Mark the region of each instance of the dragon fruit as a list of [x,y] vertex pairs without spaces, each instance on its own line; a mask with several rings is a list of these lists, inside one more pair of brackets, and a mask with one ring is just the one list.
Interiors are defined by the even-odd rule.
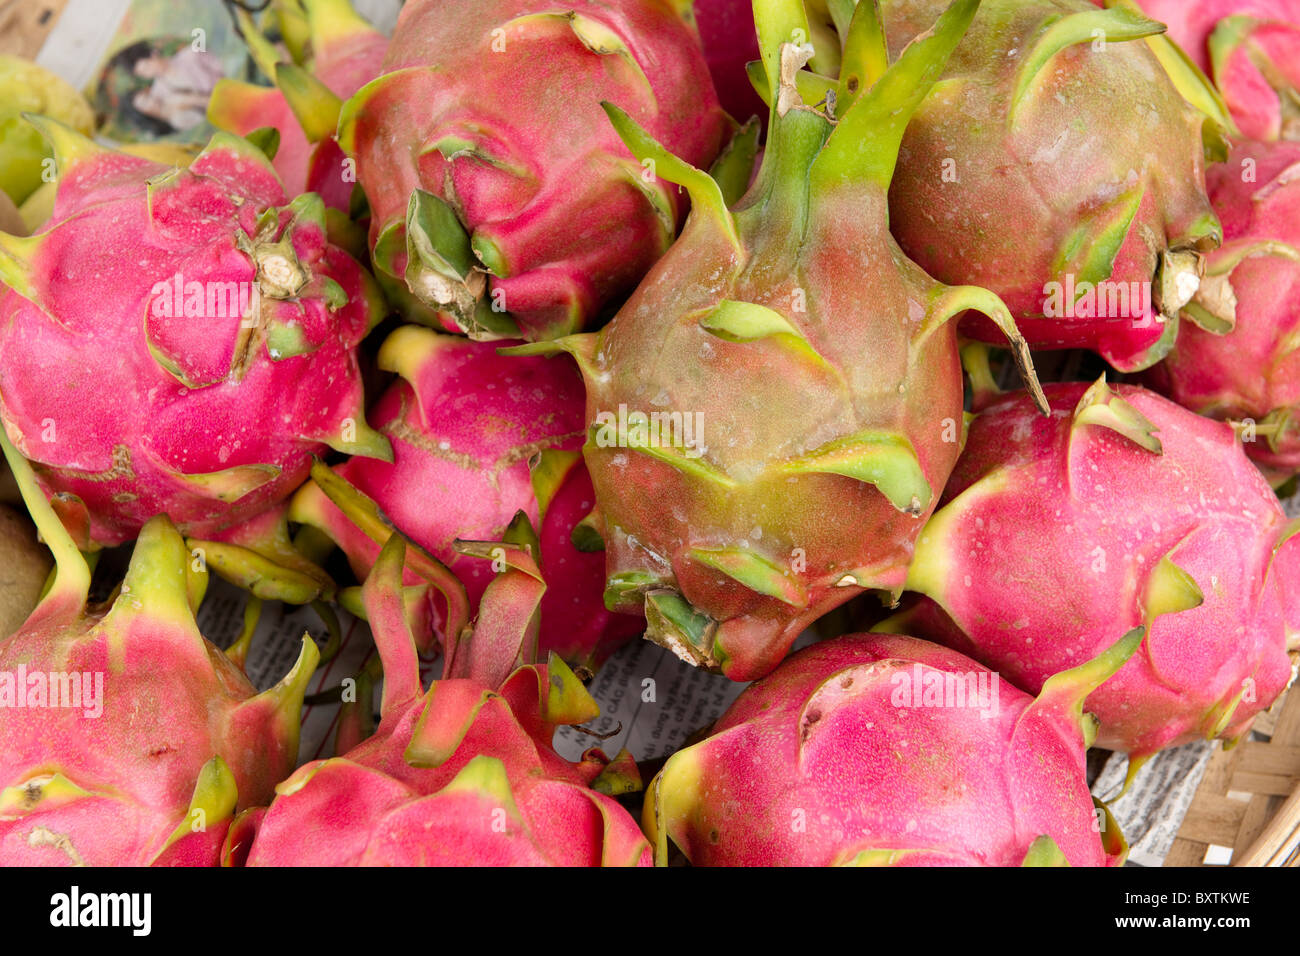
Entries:
[[[782,41],[809,32],[799,2],[756,8],[769,89],[780,89],[758,180],[732,211],[714,180],[671,155],[614,105],[608,112],[633,152],[691,193],[692,212],[682,236],[609,325],[597,333],[516,348],[516,352],[571,351],[587,380],[589,439],[583,450],[596,492],[607,556],[607,607],[645,612],[648,636],[689,661],[743,681],[774,669],[807,624],[866,589],[900,591],[916,537],[936,502],[962,444],[963,386],[953,317],[970,308],[986,311],[1024,349],[1005,306],[985,289],[941,287],[902,255],[887,231],[886,193],[904,125],[969,21],[977,3],[961,0],[865,94],[855,71],[842,76],[839,122],[801,101],[794,84],[811,49]],[[870,17],[872,4],[859,4],[858,17]]]
[[[402,376],[376,404],[369,420],[394,446],[392,463],[354,457],[334,471],[382,511],[388,522],[367,526],[364,503],[357,521],[350,520],[315,483],[305,484],[295,497],[290,517],[323,530],[346,551],[359,578],[365,578],[392,526],[449,567],[465,585],[471,607],[477,607],[494,573],[485,562],[456,552],[455,539],[499,540],[521,511],[539,532],[540,564],[549,584],[541,605],[540,654],[553,650],[589,676],[615,648],[643,631],[641,618],[608,612],[603,605],[604,557],[597,551],[578,550],[572,539],[595,504],[591,483],[581,457],[584,405],[583,383],[571,360],[500,356],[494,346],[407,325],[392,333],[379,352],[379,366]],[[431,589],[428,616],[445,644],[448,631],[439,610],[442,595]],[[407,584],[419,584],[417,572],[407,571]]]
[[1300,139],[1300,0],[1139,0],[1140,6],[1150,16],[1167,24],[1169,36],[1215,81],[1242,136],[1255,140]]
[[[1029,343],[1035,348],[1090,348],[1124,372],[1149,367],[1173,345],[1179,309],[1197,289],[1203,254],[1218,245],[1220,229],[1204,191],[1204,139],[1218,127],[1183,97],[1203,103],[1214,99],[1203,78],[1187,63],[1166,73],[1161,55],[1144,41],[1164,28],[1123,6],[1101,11],[1086,0],[985,0],[941,80],[908,125],[890,195],[890,225],[902,249],[939,281],[985,285],[1004,299]],[[939,1],[881,0],[891,53],[930,25]],[[962,322],[963,334],[995,342],[998,330],[977,315]]]
[[1129,752],[1131,775],[1153,752],[1199,738],[1238,738],[1286,686],[1292,673],[1287,651],[1300,646],[1300,541],[1267,483],[1247,459],[1230,426],[1202,418],[1141,387],[1107,385],[1104,381],[1048,386],[1052,417],[1042,418],[1024,393],[994,404],[976,418],[942,505],[918,541],[908,587],[927,597],[890,626],[936,639],[996,670],[1020,689],[1035,694],[1051,676],[1088,659],[1132,627],[1148,628],[1142,650],[1085,702],[1100,722],[1098,746]]
[[166,517],[155,517],[142,528],[121,591],[108,607],[86,607],[91,572],[37,485],[31,469],[0,435],[34,518],[57,560],[56,580],[21,629],[0,641],[0,839],[0,865],[214,865],[236,812],[264,802],[296,765],[300,714],[304,691],[319,658],[316,646],[305,636],[297,664],[277,686],[258,695],[243,673],[199,632],[194,615],[206,585],[206,572],[194,570],[185,543]]
[[281,62],[276,50],[263,38],[245,12],[238,10],[241,27],[259,69],[278,84],[273,89],[223,77],[214,89],[208,107],[208,119],[216,127],[245,137],[262,128],[275,128],[279,138],[273,162],[288,194],[294,196],[307,191],[318,193],[329,208],[350,212],[355,176],[334,135],[343,101],[380,73],[388,40],[354,11],[349,0],[304,0],[304,22],[311,61],[306,66]]
[[211,537],[251,520],[281,502],[308,476],[312,457],[330,447],[349,453],[389,458],[392,449],[365,424],[356,346],[383,313],[382,297],[366,270],[326,239],[322,202],[311,193],[287,203],[280,183],[263,154],[243,140],[220,132],[185,171],[106,149],[53,122],[33,118],[55,147],[62,175],[51,226],[31,238],[0,236],[0,351],[0,419],[13,442],[36,466],[39,479],[82,549],[132,540],[150,517],[166,513],[186,536]]
[[1300,471],[1300,143],[1266,143],[1238,142],[1228,163],[1211,167],[1207,176],[1212,200],[1224,224],[1225,245],[1208,258],[1206,278],[1196,297],[1184,307],[1184,321],[1174,351],[1148,375],[1151,385],[1183,406],[1211,417],[1235,422],[1247,453],[1274,484],[1281,484]]
[[1080,709],[1085,696],[1118,669],[1143,637],[1138,629],[1090,662],[1050,680],[1036,699],[1003,684],[997,675],[958,653],[908,636],[855,634],[818,643],[795,654],[770,675],[745,690],[703,741],[674,753],[647,790],[643,824],[663,862],[670,838],[696,866],[796,865],[916,866],[1121,865],[1127,852],[1122,837],[1107,810],[1090,799],[1083,758],[1094,724]]
[[549,741],[558,725],[592,719],[599,709],[570,670],[553,653],[545,665],[532,663],[537,631],[536,614],[545,585],[526,550],[486,543],[479,552],[505,568],[487,588],[476,625],[449,648],[443,676],[424,693],[401,585],[405,545],[393,534],[363,586],[364,605],[384,664],[382,718],[375,735],[340,757],[309,763],[280,785],[271,807],[246,814],[227,836],[226,861],[253,865],[649,865],[651,851],[633,818],[614,800],[591,785],[615,792],[629,787],[630,758],[607,763],[599,751],[588,751],[580,765],[567,762],[554,752]]
[[377,277],[411,319],[484,338],[546,339],[575,331],[634,286],[672,241],[684,206],[680,196],[635,163],[598,108],[604,98],[623,102],[652,131],[691,162],[711,163],[728,132],[728,121],[718,104],[693,28],[682,16],[685,5],[667,0],[575,0],[560,8],[533,0],[409,0],[401,12],[381,74],[344,105],[339,126],[340,142],[352,158],[372,211],[370,237]]

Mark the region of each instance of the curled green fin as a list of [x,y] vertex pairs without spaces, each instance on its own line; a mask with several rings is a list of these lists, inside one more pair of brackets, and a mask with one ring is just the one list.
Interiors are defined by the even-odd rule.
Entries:
[[713,549],[693,548],[688,552],[692,560],[722,573],[756,593],[775,598],[794,608],[801,608],[807,606],[808,598],[806,591],[793,575],[761,555],[745,548],[721,548]]
[[842,116],[864,91],[868,90],[882,77],[889,67],[888,49],[878,0],[860,0],[855,7],[845,40],[844,54],[840,69],[836,100],[837,114]]
[[847,476],[873,485],[888,498],[896,509],[907,514],[920,515],[928,508],[933,498],[933,491],[922,470],[913,445],[906,436],[890,432],[868,431],[831,442],[798,459],[782,464],[780,471],[791,474],[833,473]]
[[719,186],[724,203],[729,207],[737,202],[745,193],[751,180],[758,151],[761,126],[756,118],[751,118],[737,131],[709,170],[709,174]]
[[336,130],[343,102],[327,86],[303,68],[291,63],[281,63],[276,66],[275,81],[309,142],[315,143],[332,137]]
[[220,756],[215,756],[201,767],[187,812],[157,855],[160,856],[175,843],[194,832],[200,832],[208,827],[233,817],[238,800],[237,786],[234,775]]
[[1175,563],[1167,553],[1154,567],[1147,582],[1143,600],[1144,620],[1149,626],[1158,616],[1182,612],[1200,606],[1204,600],[1203,592],[1193,577]]
[[1121,638],[1088,662],[1054,675],[1046,681],[1031,707],[1033,711],[1052,713],[1064,719],[1079,729],[1085,740],[1096,728],[1086,725],[1083,704],[1088,695],[1118,671],[1138,649],[1146,633],[1146,627],[1140,626],[1129,631]]
[[706,173],[694,167],[675,156],[655,140],[624,111],[612,103],[602,102],[602,106],[619,136],[632,154],[642,163],[653,163],[654,175],[687,189],[692,203],[692,215],[706,216],[718,226],[738,252],[743,249],[736,227],[719,184]]
[[1127,7],[1114,7],[1106,10],[1091,10],[1074,13],[1048,20],[1048,27],[1037,37],[1033,47],[1022,59],[1008,114],[1010,126],[1015,126],[1035,80],[1054,57],[1069,46],[1092,41],[1119,42],[1151,36],[1166,31],[1164,24],[1154,21]]
[[1045,834],[1039,836],[1033,841],[1022,862],[1021,867],[1068,867],[1070,864],[1056,842],[1049,836]]
[[1155,434],[1159,429],[1133,406],[1109,388],[1104,373],[1082,396],[1073,413],[1073,427],[1089,425],[1107,428],[1128,439],[1146,450],[1158,455],[1163,453],[1162,444]]
[[870,181],[886,191],[892,179],[903,134],[910,119],[943,71],[950,56],[964,35],[979,6],[979,0],[955,0],[939,18],[932,29],[914,39],[871,89],[858,97],[844,113],[813,167],[814,178],[824,183],[843,181]]

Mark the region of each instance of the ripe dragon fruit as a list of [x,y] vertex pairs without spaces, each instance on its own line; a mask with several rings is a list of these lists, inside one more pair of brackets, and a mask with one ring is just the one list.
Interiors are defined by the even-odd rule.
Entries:
[[1002,683],[997,676],[959,653],[907,636],[855,634],[818,643],[795,654],[770,675],[745,690],[703,741],[674,753],[647,790],[643,824],[663,862],[670,838],[694,864],[708,866],[799,865],[912,866],[1121,865],[1127,849],[1110,813],[1091,799],[1086,781],[1084,754],[1095,726],[1080,708],[1086,694],[1115,672],[1142,639],[1138,629],[1087,664],[1052,678],[1035,699]]
[[262,128],[275,128],[279,137],[273,163],[289,196],[314,191],[330,208],[349,212],[356,178],[335,136],[342,102],[379,74],[388,40],[354,11],[349,0],[305,0],[305,26],[311,60],[308,66],[281,62],[277,52],[258,31],[246,13],[238,11],[241,28],[259,69],[278,84],[273,89],[223,77],[213,90],[208,109],[208,120],[219,128],[245,137]]
[[1188,54],[1198,67],[1213,78],[1241,135],[1254,140],[1300,139],[1300,0],[1138,0],[1145,13],[1167,24],[1170,37]]
[[[482,560],[456,552],[455,539],[498,540],[521,511],[538,531],[541,567],[550,583],[541,604],[540,653],[554,650],[583,673],[592,674],[612,651],[644,630],[641,618],[608,612],[603,605],[604,559],[602,553],[578,550],[572,537],[595,505],[591,482],[581,458],[584,406],[583,383],[571,360],[501,356],[492,343],[480,343],[408,325],[393,332],[379,351],[379,367],[403,376],[377,403],[369,416],[374,428],[391,442],[394,452],[392,463],[354,457],[334,471],[374,504],[344,504],[357,520],[350,520],[315,483],[307,483],[293,499],[292,520],[321,528],[346,551],[359,578],[365,577],[393,527],[445,564],[463,581],[472,607],[477,607],[494,573]],[[430,590],[430,618],[445,644],[447,631],[437,606],[443,596]],[[368,525],[364,517],[376,505],[388,519]],[[407,584],[419,584],[417,573],[408,571]]]
[[[513,350],[528,353],[565,348],[577,357],[587,383],[589,438],[584,450],[603,524],[607,558],[607,607],[645,612],[649,637],[688,661],[744,681],[774,669],[807,624],[866,589],[900,592],[915,540],[961,448],[963,387],[953,317],[971,308],[985,311],[1024,349],[1005,306],[985,289],[941,287],[904,257],[887,233],[886,193],[904,125],[968,23],[977,3],[962,0],[946,12],[932,35],[913,45],[867,93],[851,69],[842,78],[839,122],[799,100],[797,72],[810,51],[783,40],[809,33],[799,2],[756,7],[769,89],[780,89],[761,170],[751,191],[730,211],[715,181],[670,154],[614,105],[608,112],[633,152],[691,193],[692,212],[681,237],[605,330]],[[872,4],[859,4],[858,17],[870,17]],[[846,62],[858,54],[851,39]]]
[[[1219,243],[1220,229],[1205,194],[1203,135],[1213,136],[1214,124],[1179,93],[1203,103],[1214,99],[1203,78],[1183,60],[1162,70],[1165,58],[1143,40],[1164,28],[1126,8],[1099,10],[1086,0],[985,0],[943,76],[908,126],[890,193],[890,225],[903,251],[939,281],[984,285],[1003,298],[1028,342],[1035,348],[1090,348],[1119,370],[1132,371],[1153,365],[1172,347],[1179,309],[1196,291],[1203,254]],[[932,22],[939,0],[881,0],[891,54]],[[998,330],[978,316],[962,322],[963,334],[995,342]]]
[[311,193],[289,202],[265,156],[242,139],[220,132],[185,171],[106,149],[53,122],[33,118],[57,150],[61,176],[52,226],[32,237],[0,236],[0,351],[0,419],[14,443],[30,459],[80,548],[115,545],[133,539],[150,517],[166,513],[186,536],[211,537],[244,524],[281,502],[308,476],[312,457],[328,448],[387,458],[392,450],[365,424],[356,346],[384,311],[378,289],[360,264],[326,240],[322,202]]
[[1206,277],[1196,297],[1184,307],[1184,319],[1174,351],[1149,374],[1151,385],[1183,406],[1206,416],[1236,422],[1246,452],[1276,486],[1300,472],[1300,143],[1264,143],[1238,142],[1228,163],[1211,167],[1207,176],[1211,197],[1224,225],[1225,245],[1208,258]]
[[919,539],[907,587],[929,598],[891,625],[908,633],[932,637],[996,670],[1022,690],[1035,694],[1052,675],[1079,664],[1135,626],[1148,628],[1142,650],[1086,701],[1100,722],[1098,746],[1130,752],[1130,775],[1155,751],[1199,738],[1238,738],[1286,686],[1292,673],[1287,651],[1300,645],[1300,542],[1264,478],[1248,461],[1230,427],[1194,414],[1137,386],[1108,386],[1103,379],[1094,384],[1060,384],[1047,387],[1053,415],[1043,419],[1023,393],[994,404],[976,418],[942,505]]
[[487,588],[477,623],[449,648],[443,676],[422,693],[416,653],[400,585],[405,547],[399,535],[392,535],[363,586],[365,606],[385,668],[382,719],[376,734],[341,757],[306,764],[280,786],[271,807],[246,814],[230,831],[225,850],[227,862],[253,865],[649,865],[651,851],[634,820],[615,800],[590,786],[627,788],[630,757],[607,764],[599,751],[589,751],[580,764],[570,764],[551,750],[550,739],[558,725],[590,720],[599,710],[571,671],[553,653],[545,665],[532,663],[537,631],[536,614],[545,585],[526,550],[486,543],[481,552],[506,568]]
[[302,695],[319,659],[315,645],[306,636],[296,665],[276,687],[258,695],[243,673],[199,632],[194,615],[206,585],[206,573],[194,571],[184,542],[165,516],[152,519],[142,529],[122,588],[109,607],[87,607],[90,569],[34,481],[32,470],[0,436],[35,520],[57,560],[56,577],[47,595],[20,629],[0,643],[0,865],[214,865],[236,811],[265,802],[296,764]]
[[598,106],[602,99],[621,101],[658,136],[692,163],[710,163],[722,145],[729,122],[717,102],[693,28],[673,0],[573,0],[560,8],[534,0],[409,0],[401,12],[381,75],[344,105],[339,125],[340,143],[353,158],[372,211],[370,237],[377,277],[411,319],[484,338],[551,338],[578,330],[613,300],[628,292],[671,243],[684,206],[677,193],[646,173],[623,148]]

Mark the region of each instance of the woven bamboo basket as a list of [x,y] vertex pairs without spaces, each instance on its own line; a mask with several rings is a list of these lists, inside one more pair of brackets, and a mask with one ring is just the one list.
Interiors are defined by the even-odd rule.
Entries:
[[1168,866],[1300,866],[1300,689],[1296,685],[1256,721],[1254,732],[1232,749],[1216,748],[1163,865]]

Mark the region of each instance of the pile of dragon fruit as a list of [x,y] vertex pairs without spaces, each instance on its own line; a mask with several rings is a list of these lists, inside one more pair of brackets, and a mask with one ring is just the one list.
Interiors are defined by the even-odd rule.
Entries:
[[[3,865],[1121,865],[1128,846],[1087,780],[1088,747],[1128,753],[1130,780],[1154,753],[1199,739],[1238,741],[1289,685],[1300,640],[1300,525],[1282,506],[1300,472],[1300,0],[695,0],[407,0],[391,38],[373,29],[345,0],[281,0],[239,21],[260,81],[221,80],[207,110],[217,132],[203,150],[104,142],[37,103],[18,124],[37,142],[19,224],[0,236],[0,441],[27,511],[11,561],[0,661],[0,860]],[[642,638],[747,687],[718,721],[656,764],[594,746],[574,762],[554,749],[556,731],[600,716],[587,685],[614,651]],[[367,621],[378,655],[339,687],[335,756],[297,764],[304,694],[331,646],[304,636],[296,665],[260,693],[242,670],[265,601],[310,606],[336,626],[340,608]],[[213,574],[242,590],[246,629],[226,651],[201,634],[196,617]],[[103,553],[134,543],[123,579],[104,581]]]

